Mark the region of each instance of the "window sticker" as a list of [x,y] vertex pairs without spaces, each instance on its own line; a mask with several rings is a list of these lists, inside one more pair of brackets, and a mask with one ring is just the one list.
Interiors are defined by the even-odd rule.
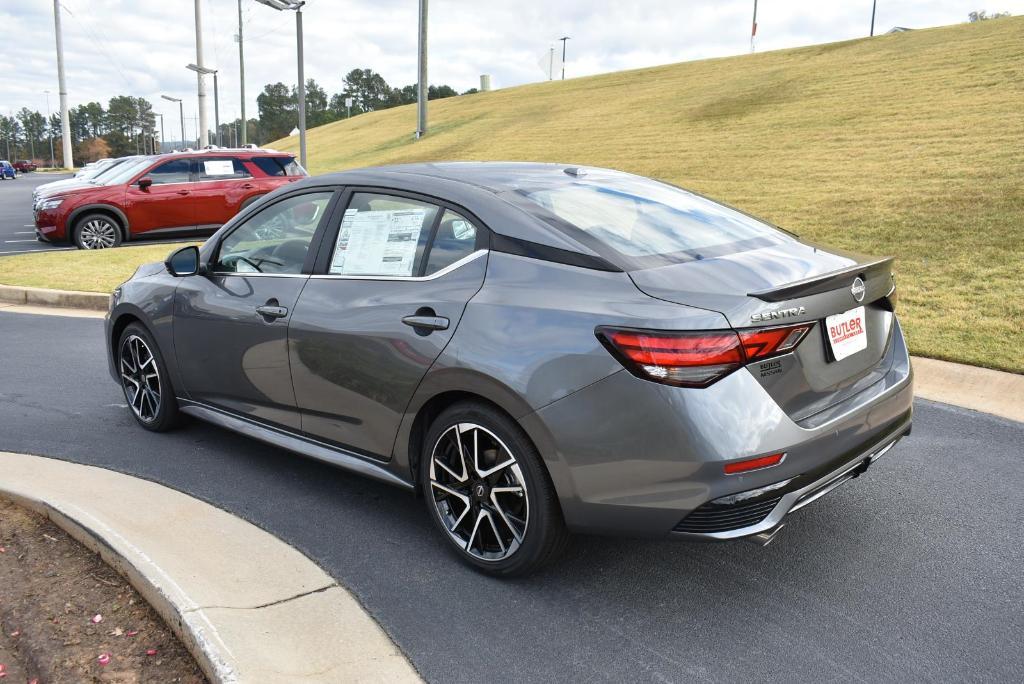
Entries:
[[475,227],[467,221],[463,220],[455,220],[452,224],[452,229],[454,237],[459,240],[467,240],[475,238]]
[[203,162],[204,166],[204,175],[209,176],[234,176],[234,163],[230,160],[209,160]]
[[426,209],[380,210],[362,211],[350,209],[345,212],[330,270],[331,274],[357,275],[412,276],[419,236],[427,213]]

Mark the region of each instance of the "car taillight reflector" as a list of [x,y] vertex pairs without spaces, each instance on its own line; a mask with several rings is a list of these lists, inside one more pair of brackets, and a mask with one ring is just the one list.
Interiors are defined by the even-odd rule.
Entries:
[[725,464],[724,469],[725,474],[736,474],[773,466],[781,463],[785,456],[784,452]]
[[602,327],[597,330],[597,336],[626,368],[639,377],[671,385],[689,387],[705,387],[750,362],[791,351],[802,341],[813,324],[805,324],[741,331],[651,331]]

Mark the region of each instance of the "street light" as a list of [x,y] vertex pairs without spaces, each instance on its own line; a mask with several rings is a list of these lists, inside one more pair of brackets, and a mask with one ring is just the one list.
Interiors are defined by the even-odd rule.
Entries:
[[159,151],[161,154],[165,151],[163,150],[164,144],[164,115],[161,113],[155,113],[155,115],[160,117],[161,124],[160,128],[161,132],[161,137],[160,139],[161,143]]
[[46,94],[47,108],[47,117],[46,124],[49,138],[51,157],[51,168],[55,168],[55,159],[53,143],[52,128],[51,115],[50,111],[49,98],[50,91],[47,90],[42,91]]
[[165,95],[160,95],[164,99],[173,102],[177,102],[179,105],[179,111],[181,131],[181,139],[182,147],[185,147],[185,142],[183,110],[182,99],[169,96]]
[[307,167],[306,141],[305,91],[304,76],[303,40],[302,23],[302,9],[306,0],[255,0],[260,3],[278,11],[295,11],[296,17],[297,60],[298,64],[298,112],[299,120],[298,124],[300,140],[300,162],[303,167]]
[[562,65],[561,81],[565,79],[565,70],[566,48],[566,44],[570,37],[566,36],[559,38],[563,44]]
[[187,68],[200,74],[213,75],[215,103],[215,138],[217,146],[221,146],[221,137],[219,123],[219,100],[217,74],[218,70],[205,67],[201,67],[195,64],[188,64]]

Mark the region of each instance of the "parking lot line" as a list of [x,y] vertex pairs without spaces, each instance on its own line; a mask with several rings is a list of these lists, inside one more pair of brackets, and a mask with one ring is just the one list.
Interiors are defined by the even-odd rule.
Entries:
[[33,239],[17,239],[15,240],[6,240],[5,243],[20,243],[37,242],[37,240]]
[[63,247],[59,248],[46,248],[30,250],[0,251],[0,255],[13,255],[17,254],[40,253],[55,251],[68,251],[77,248],[71,247]]
[[12,234],[18,235],[33,234],[34,234],[34,231],[17,231]]

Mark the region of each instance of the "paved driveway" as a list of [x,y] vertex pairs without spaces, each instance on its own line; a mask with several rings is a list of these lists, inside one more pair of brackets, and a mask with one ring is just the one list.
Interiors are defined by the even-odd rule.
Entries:
[[200,497],[260,525],[307,553],[358,597],[430,681],[445,682],[615,681],[1018,681],[1024,668],[1024,552],[1024,425],[923,401],[918,402],[914,433],[862,477],[794,515],[776,541],[766,549],[743,543],[711,545],[596,538],[577,538],[564,561],[537,576],[514,582],[486,578],[458,564],[444,549],[419,502],[406,493],[199,423],[167,435],[152,435],[135,426],[104,366],[100,320],[0,313],[0,448],[90,463],[148,478]]

